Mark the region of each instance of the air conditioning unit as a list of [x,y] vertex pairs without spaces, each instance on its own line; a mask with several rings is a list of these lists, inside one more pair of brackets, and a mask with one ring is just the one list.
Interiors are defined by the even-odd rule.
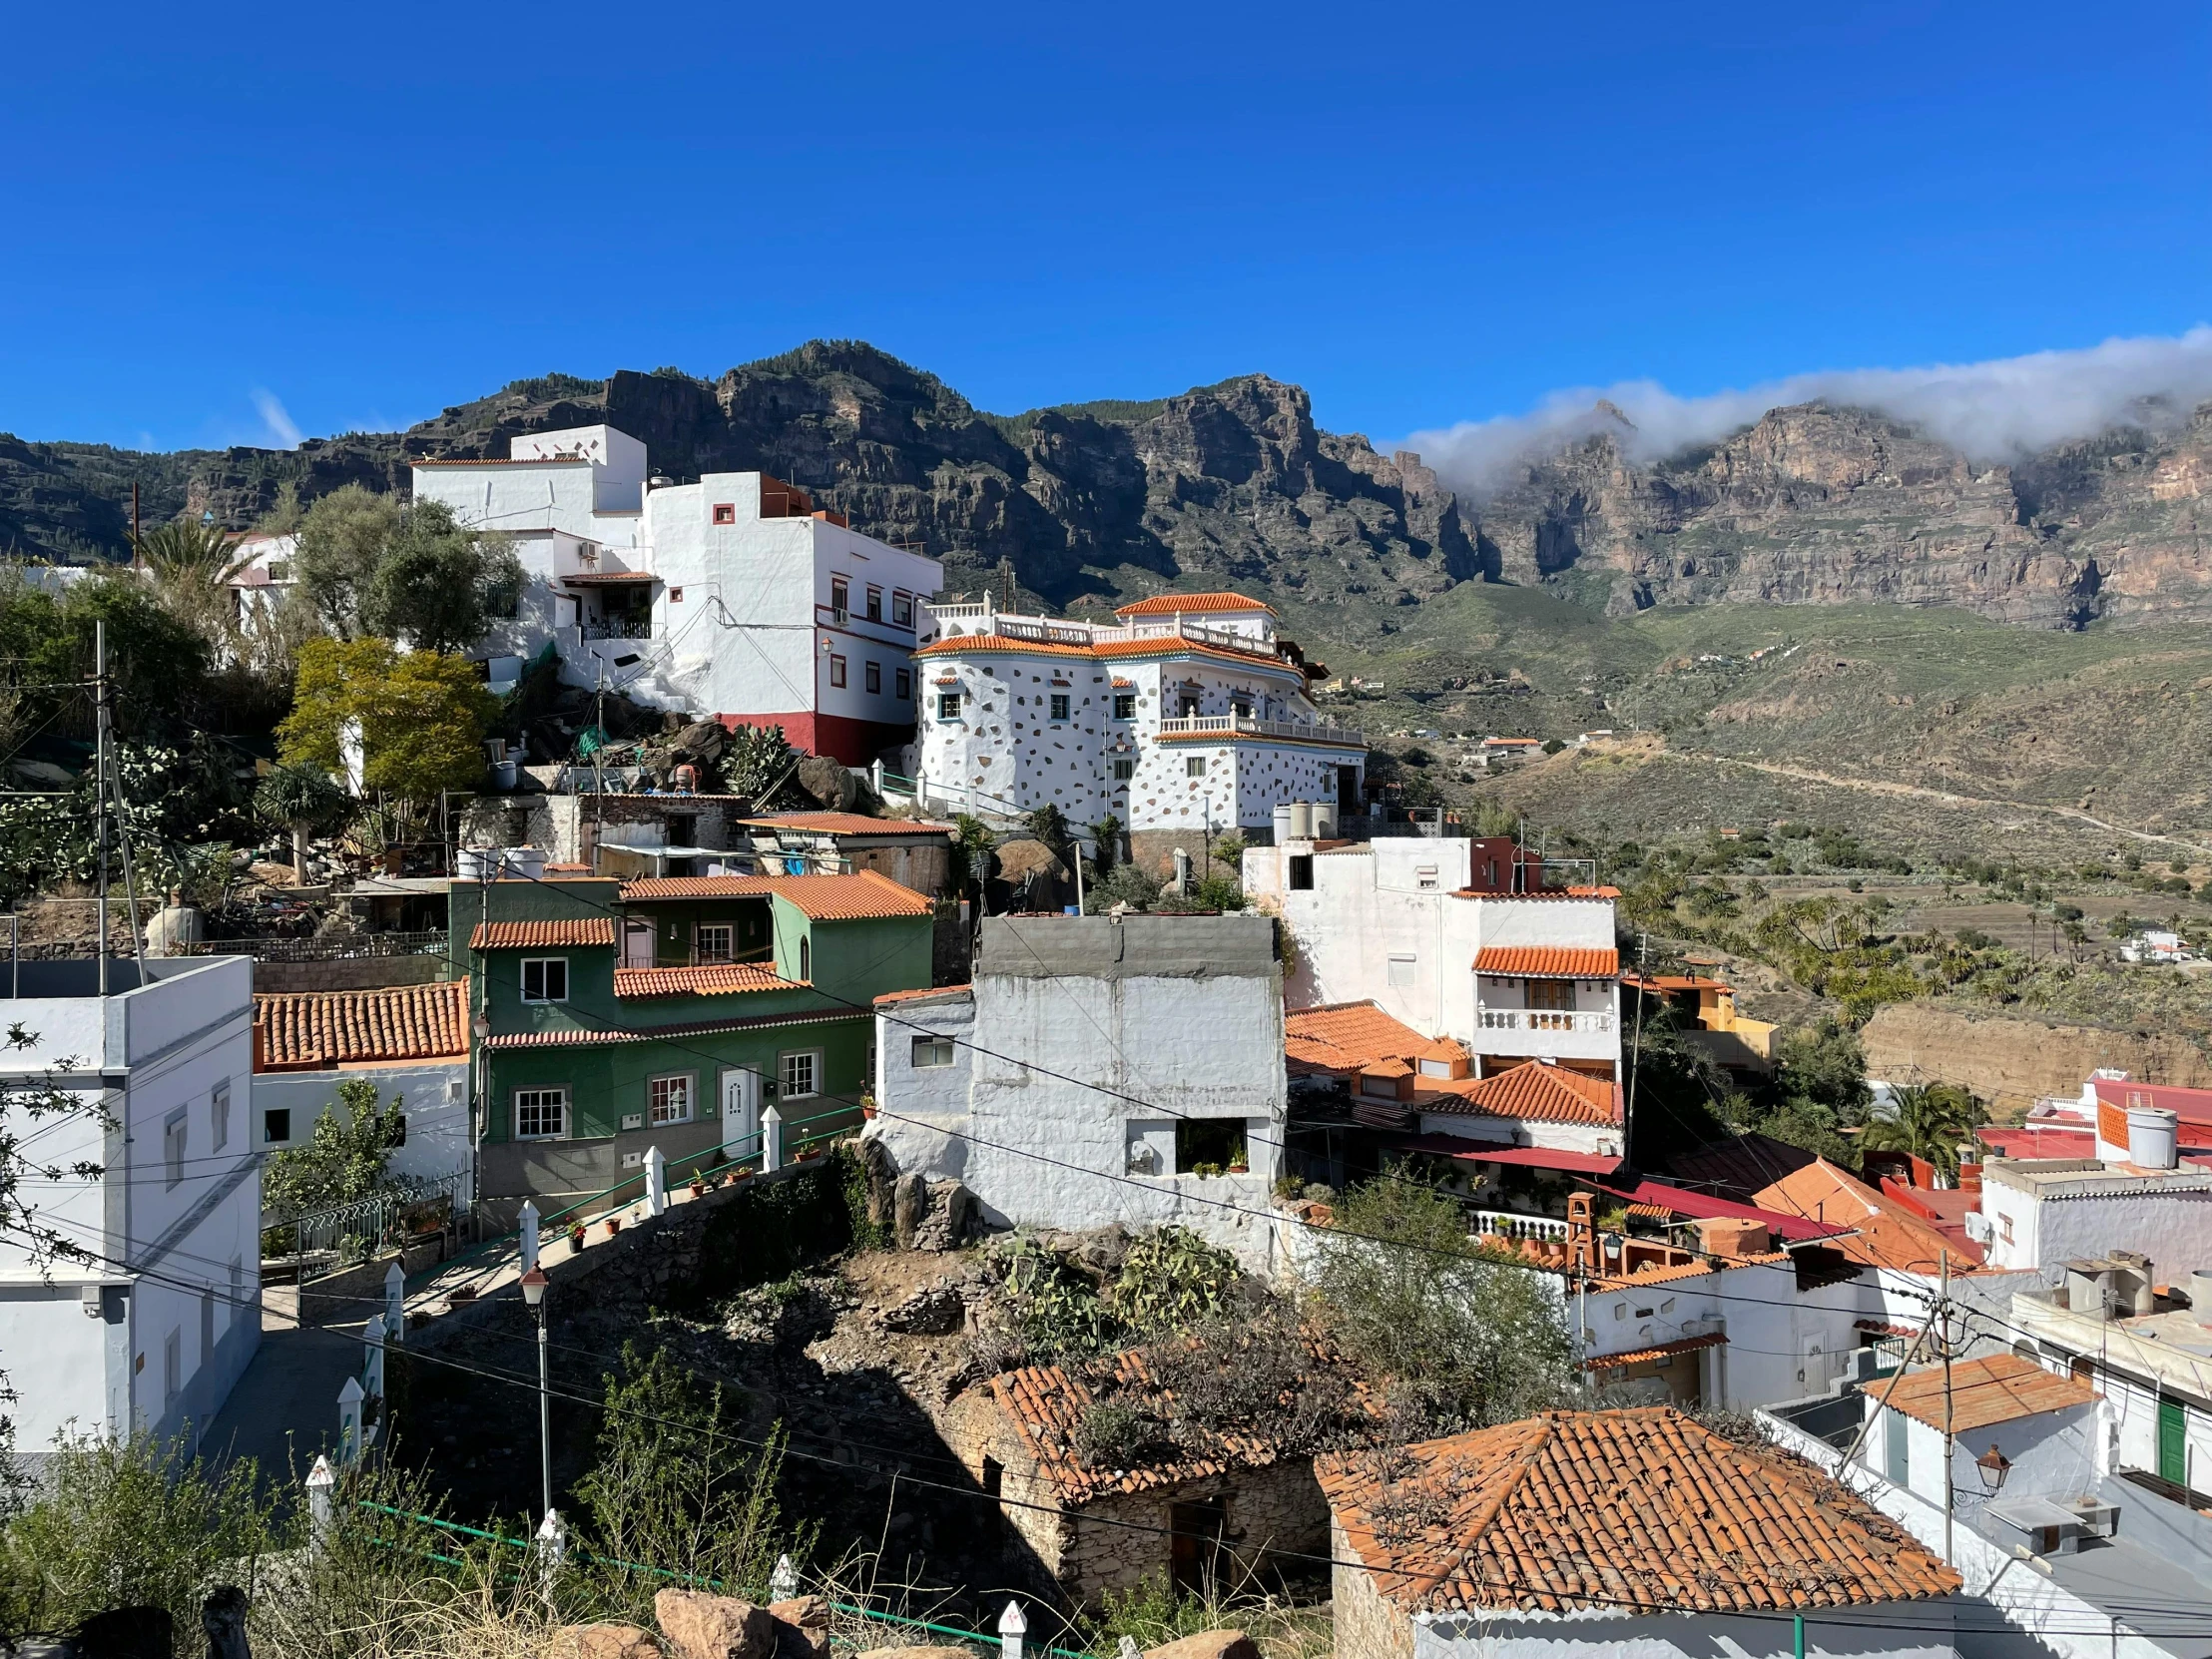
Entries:
[[1990,1243],[1995,1233],[1989,1217],[1978,1209],[1966,1213],[1963,1219],[1964,1230],[1968,1239],[1973,1242],[1984,1245]]

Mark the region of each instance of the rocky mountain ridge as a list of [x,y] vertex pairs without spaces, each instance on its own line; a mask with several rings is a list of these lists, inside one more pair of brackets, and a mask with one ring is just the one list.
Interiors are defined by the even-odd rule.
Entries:
[[678,477],[759,467],[798,482],[885,539],[920,543],[945,560],[948,591],[977,591],[1009,569],[1032,597],[1075,610],[1169,587],[1243,586],[1295,607],[1330,606],[1351,631],[1389,630],[1388,616],[1470,580],[1547,586],[1612,612],[1721,602],[1949,604],[2022,625],[2068,629],[2092,621],[2193,617],[2212,612],[2212,559],[2201,531],[2212,474],[2212,405],[2167,435],[2126,428],[2009,466],[1982,466],[1873,411],[1816,404],[1779,408],[1712,447],[1649,464],[1630,459],[1632,433],[1614,410],[1591,433],[1528,461],[1486,497],[1461,497],[1410,453],[1382,456],[1364,436],[1320,430],[1302,388],[1253,374],[1155,401],[1067,405],[1006,417],[982,412],[938,379],[858,342],[818,341],[706,380],[667,370],[525,380],[396,434],[346,434],[282,452],[246,448],[153,455],[0,436],[0,547],[55,558],[115,556],[127,545],[130,481],[140,481],[147,522],[201,510],[241,527],[270,506],[286,480],[307,500],[347,482],[403,492],[410,459],[503,456],[513,434],[605,420],[646,441],[656,470]]

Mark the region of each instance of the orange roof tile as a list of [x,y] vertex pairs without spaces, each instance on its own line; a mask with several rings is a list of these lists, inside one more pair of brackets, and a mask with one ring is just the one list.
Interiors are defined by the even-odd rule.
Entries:
[[682,899],[703,899],[775,895],[785,898],[813,920],[839,920],[928,915],[933,908],[929,898],[875,871],[865,870],[850,874],[776,876],[707,876],[646,878],[624,883],[620,893],[625,902]]
[[1588,1371],[1615,1369],[1725,1345],[1729,1339],[1723,1334],[1715,1333],[1681,1340],[1666,1344],[1628,1352],[1591,1356],[1583,1362],[1582,1369]]
[[1936,1273],[1946,1254],[1954,1270],[1976,1261],[1975,1247],[1951,1239],[1894,1199],[1825,1160],[1818,1158],[1754,1193],[1750,1201],[1755,1207],[1850,1229],[1853,1234],[1830,1241],[1834,1248],[1858,1263],[1921,1273]]
[[1605,1411],[1560,1411],[1398,1449],[1335,1453],[1317,1459],[1317,1472],[1350,1545],[1387,1599],[1408,1611],[1585,1610],[1613,1613],[1805,1609],[1933,1598],[1957,1592],[1961,1579],[1896,1524],[1814,1468],[1772,1450],[1731,1441],[1666,1406]]
[[1473,965],[1476,972],[1507,976],[1591,979],[1611,979],[1620,971],[1617,948],[1546,946],[1488,946],[1480,949]]
[[1275,608],[1260,600],[1228,591],[1173,593],[1153,596],[1117,607],[1116,616],[1146,616],[1238,611],[1259,611],[1277,615]]
[[992,634],[948,636],[910,653],[915,659],[997,653],[1058,656],[1098,660],[1195,655],[1236,663],[1273,668],[1303,680],[1304,672],[1271,651],[1258,648],[1247,650],[1193,641],[1174,634],[1144,639],[1095,641],[1084,645],[1040,642]]
[[967,996],[972,995],[972,985],[967,982],[955,985],[902,989],[879,994],[872,1000],[876,1006],[891,1005],[923,998]]
[[615,941],[614,920],[609,915],[542,920],[503,921],[478,924],[471,933],[470,946],[474,950],[612,946]]
[[[2070,1377],[2057,1375],[2011,1353],[2000,1353],[1978,1360],[1952,1364],[1948,1377],[1951,1433],[1977,1430],[2023,1417],[2090,1404],[2098,1397],[2092,1388]],[[1944,1428],[1945,1377],[1940,1365],[1901,1374],[1868,1389],[1880,1402],[1938,1429]]]
[[455,980],[431,984],[329,992],[261,994],[254,997],[255,1069],[322,1068],[351,1063],[466,1056],[468,1049],[467,981]]
[[614,975],[615,994],[620,1000],[690,994],[711,995],[806,987],[811,982],[786,979],[777,974],[772,966],[753,963],[729,963],[660,968],[618,968]]
[[926,821],[879,819],[853,813],[819,811],[805,811],[745,819],[738,822],[750,827],[793,830],[833,834],[918,835],[951,834],[954,826]]
[[1428,1038],[1384,1012],[1373,1000],[1288,1011],[1285,1017],[1287,1058],[1314,1067],[1338,1071],[1356,1070],[1379,1059],[1420,1054],[1429,1044]]
[[1441,1092],[1441,1099],[1421,1102],[1424,1110],[1547,1121],[1611,1125],[1622,1121],[1618,1086],[1613,1081],[1588,1077],[1564,1067],[1528,1061],[1481,1079],[1455,1080],[1427,1079],[1424,1086]]

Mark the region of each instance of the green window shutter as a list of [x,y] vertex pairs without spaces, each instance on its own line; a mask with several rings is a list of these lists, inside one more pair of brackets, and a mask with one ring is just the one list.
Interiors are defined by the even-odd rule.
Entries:
[[2186,1482],[2186,1410],[2180,1403],[2161,1399],[2158,1404],[2157,1437],[2158,1473],[2161,1478],[2179,1486]]
[[1891,1409],[1886,1427],[1887,1478],[1898,1487],[1910,1487],[1910,1420],[1901,1412]]

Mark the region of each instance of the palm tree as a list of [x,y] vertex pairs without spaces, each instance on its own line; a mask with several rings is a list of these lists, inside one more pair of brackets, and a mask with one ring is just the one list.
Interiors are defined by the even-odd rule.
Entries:
[[1862,1149],[1903,1152],[1923,1160],[1948,1178],[1956,1179],[1959,1145],[1971,1141],[1974,1130],[1986,1119],[1982,1105],[1969,1091],[1952,1083],[1903,1085],[1894,1090],[1889,1111],[1870,1118],[1861,1137]]
[[235,645],[238,631],[237,604],[228,584],[252,565],[253,556],[239,554],[231,533],[211,522],[179,520],[160,525],[138,537],[134,548],[163,607],[219,646]]

